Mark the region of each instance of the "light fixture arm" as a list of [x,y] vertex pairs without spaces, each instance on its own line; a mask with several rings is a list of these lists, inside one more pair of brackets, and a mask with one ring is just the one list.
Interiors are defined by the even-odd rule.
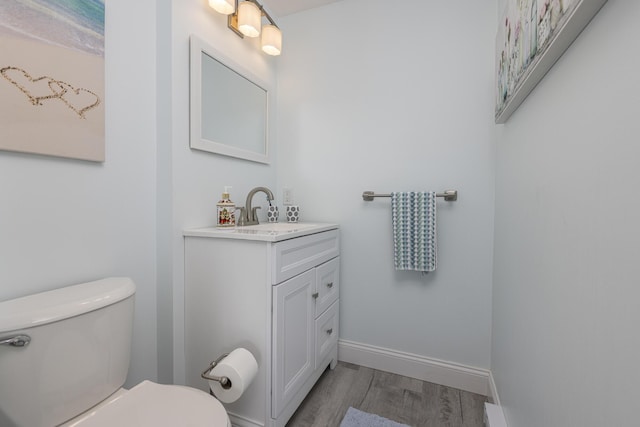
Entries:
[[[242,38],[244,38],[244,34],[239,30],[238,25],[238,8],[239,0],[235,0],[235,9],[234,13],[228,16],[228,27],[236,34]],[[255,0],[244,0],[255,4],[259,9],[261,13],[261,16],[265,17],[270,23],[272,25],[279,28],[273,19],[265,9],[264,6]]]

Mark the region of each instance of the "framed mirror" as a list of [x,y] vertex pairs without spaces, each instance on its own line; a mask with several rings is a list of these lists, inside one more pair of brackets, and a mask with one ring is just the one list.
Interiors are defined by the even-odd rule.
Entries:
[[233,61],[199,38],[192,35],[190,41],[190,144],[191,148],[261,163],[269,163],[268,150],[268,121],[269,91],[267,83],[243,67]]

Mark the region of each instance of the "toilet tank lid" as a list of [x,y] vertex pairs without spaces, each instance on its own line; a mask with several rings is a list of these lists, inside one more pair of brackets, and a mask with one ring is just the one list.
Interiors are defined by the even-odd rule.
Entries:
[[135,291],[135,283],[128,277],[113,277],[95,281],[69,286],[2,302],[0,302],[0,333],[33,327],[54,322],[86,313],[111,305],[134,295]]

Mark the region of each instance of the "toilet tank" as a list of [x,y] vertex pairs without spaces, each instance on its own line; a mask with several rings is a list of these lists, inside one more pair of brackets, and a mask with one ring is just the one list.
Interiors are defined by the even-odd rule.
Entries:
[[130,278],[108,278],[32,295],[0,303],[0,342],[18,335],[27,335],[32,340],[23,347],[0,343],[0,426],[52,427],[61,424],[97,404],[115,392],[124,384],[129,366],[132,332],[135,285]]

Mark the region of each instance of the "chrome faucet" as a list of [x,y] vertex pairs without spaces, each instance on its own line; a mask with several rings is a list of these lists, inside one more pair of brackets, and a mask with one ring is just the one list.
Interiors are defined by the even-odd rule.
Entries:
[[265,187],[256,187],[249,192],[246,200],[245,207],[241,208],[240,219],[237,224],[240,226],[255,225],[259,224],[257,213],[257,209],[260,209],[260,207],[252,207],[252,200],[254,196],[257,192],[261,192],[265,193],[267,197],[267,201],[275,200],[272,191]]

